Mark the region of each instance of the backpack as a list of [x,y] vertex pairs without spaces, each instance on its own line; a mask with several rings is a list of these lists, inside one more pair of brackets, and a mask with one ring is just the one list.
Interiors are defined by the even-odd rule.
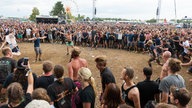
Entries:
[[11,74],[12,68],[11,61],[7,60],[0,60],[0,83],[3,83],[5,80],[7,76]]

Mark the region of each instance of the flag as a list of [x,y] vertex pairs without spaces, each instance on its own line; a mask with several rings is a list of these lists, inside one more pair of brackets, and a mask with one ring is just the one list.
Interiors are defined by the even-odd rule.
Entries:
[[157,7],[156,14],[157,15],[159,15],[159,7]]
[[94,13],[96,16],[96,7],[95,9],[95,13]]

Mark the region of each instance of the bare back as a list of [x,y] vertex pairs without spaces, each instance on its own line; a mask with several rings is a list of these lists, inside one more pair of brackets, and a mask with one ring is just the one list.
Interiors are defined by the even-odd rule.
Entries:
[[77,59],[72,59],[72,60],[68,65],[68,74],[71,79],[75,81],[76,80],[78,80],[78,70],[82,67],[87,67],[87,61],[85,59],[79,58],[75,58]]

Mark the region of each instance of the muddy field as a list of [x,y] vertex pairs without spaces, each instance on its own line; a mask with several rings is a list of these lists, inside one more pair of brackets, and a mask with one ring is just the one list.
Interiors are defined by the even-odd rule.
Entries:
[[[96,56],[101,55],[106,55],[108,60],[107,63],[108,66],[112,71],[116,79],[118,86],[120,87],[122,83],[122,80],[120,80],[121,71],[123,67],[130,66],[135,70],[135,74],[134,81],[136,83],[145,79],[144,78],[142,71],[143,67],[148,66],[147,63],[148,58],[149,60],[149,55],[145,54],[130,52],[123,50],[114,49],[110,49],[98,48],[97,50],[93,49],[92,50],[88,47],[80,47],[82,51],[81,55],[80,56],[88,61],[88,66],[91,70],[96,81],[98,91],[98,95],[100,93],[101,89],[101,85],[99,72],[96,67],[94,60]],[[35,53],[33,47],[33,43],[19,43],[19,46],[22,54],[19,56],[14,56],[14,59],[18,60],[19,58],[24,57],[29,57],[30,62],[31,66],[33,72],[39,75],[43,72],[42,69],[42,62],[46,60],[50,60],[51,61],[55,64],[60,64],[64,66],[65,71],[65,75],[67,78],[68,74],[66,66],[70,58],[70,55],[66,55],[66,47],[65,45],[57,44],[51,44],[43,43],[41,44],[41,48],[43,52],[42,59],[43,61],[34,62],[35,58]],[[191,86],[192,86],[191,82],[189,82],[189,80],[192,76],[186,72],[187,68],[185,66],[180,73],[184,78],[186,82],[187,89],[191,92],[192,90]],[[155,63],[152,64],[153,68],[153,74],[152,79],[154,79],[154,80],[158,77],[160,73],[161,67]],[[99,105],[97,100],[97,106]]]

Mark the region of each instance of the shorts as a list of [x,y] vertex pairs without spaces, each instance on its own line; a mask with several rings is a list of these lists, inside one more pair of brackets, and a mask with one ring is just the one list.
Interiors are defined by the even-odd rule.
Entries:
[[122,44],[122,39],[118,39],[117,43],[118,41],[118,44]]
[[21,35],[16,36],[19,38],[17,39],[22,39],[24,37]]
[[188,54],[184,52],[181,53],[182,57],[189,55]]
[[34,47],[35,53],[38,54],[42,54],[42,52],[40,48],[41,47]]
[[53,40],[53,38],[52,34],[48,34],[48,38],[49,40]]
[[65,45],[69,46],[73,46],[74,45],[72,41],[69,41],[65,43],[67,44]]
[[13,52],[19,52],[20,51],[18,46],[17,46],[13,48],[12,51]]

